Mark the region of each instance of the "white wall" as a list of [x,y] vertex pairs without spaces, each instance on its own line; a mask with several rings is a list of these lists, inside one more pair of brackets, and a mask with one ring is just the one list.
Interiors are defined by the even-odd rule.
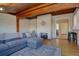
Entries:
[[75,12],[74,10],[74,17],[73,28],[74,30],[78,30],[79,32],[79,8],[76,8]]
[[74,13],[74,17],[73,28],[74,32],[78,33],[77,34],[77,43],[79,46],[79,8],[77,8]]
[[35,30],[36,32],[36,19],[20,19],[19,25],[20,27],[20,32],[31,32]]
[[29,23],[28,19],[20,19],[19,24],[19,32],[28,32],[29,30]]
[[51,23],[52,31],[52,38],[56,38],[56,21],[54,17],[52,15],[52,25]]
[[[53,17],[49,14],[44,15],[39,16],[35,19],[21,19],[19,25],[20,23],[20,32],[31,32],[35,30],[40,38],[40,33],[48,33],[48,38],[51,39],[51,17]],[[43,20],[46,24],[43,26],[42,27],[41,23]]]
[[7,14],[0,13],[0,33],[12,33],[16,32],[16,16]]
[[[50,14],[43,15],[39,16],[35,19],[24,19],[20,20],[20,32],[32,32],[33,30],[37,31],[38,36],[40,37],[40,33],[48,33],[48,37],[49,39],[54,38],[56,38],[56,21],[59,20],[63,20],[61,19],[66,20],[66,19],[69,20],[69,31],[72,31],[72,28],[73,24],[72,26],[73,22],[72,24],[73,20],[73,13],[68,13],[70,14],[65,14],[53,16]],[[42,22],[45,22],[45,25],[42,25]]]
[[[51,14],[45,14],[47,15],[42,15],[37,17],[37,33],[40,38],[40,33],[48,33],[48,38],[51,39],[51,18],[52,18]],[[42,23],[45,23],[43,26]]]
[[32,19],[28,20],[30,21],[30,25],[29,28],[30,26],[29,30],[30,32],[35,31],[37,31],[37,19]]
[[70,14],[64,14],[60,15],[52,16],[52,21],[53,19],[52,24],[53,22],[52,27],[52,38],[56,38],[56,21],[59,20],[67,20],[65,19],[69,20],[69,31],[72,31],[73,27],[73,13],[68,13]]

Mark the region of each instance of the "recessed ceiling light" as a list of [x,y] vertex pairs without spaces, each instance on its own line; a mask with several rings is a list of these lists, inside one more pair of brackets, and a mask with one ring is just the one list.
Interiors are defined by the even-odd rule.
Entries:
[[3,8],[1,6],[0,11],[3,11]]

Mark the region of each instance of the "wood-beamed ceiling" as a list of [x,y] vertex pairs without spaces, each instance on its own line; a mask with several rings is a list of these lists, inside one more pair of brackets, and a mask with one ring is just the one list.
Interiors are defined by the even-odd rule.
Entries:
[[[73,13],[74,12],[76,8],[72,8],[70,9],[62,10],[54,12],[46,13],[45,14],[50,14],[54,16],[55,15],[59,15],[64,14]],[[25,17],[29,19],[35,18],[40,15],[36,15],[38,16],[29,17]],[[44,14],[40,14],[43,15],[44,15]]]
[[4,13],[13,14],[15,15],[23,11],[34,7],[40,5],[44,3],[0,3],[0,7],[4,8],[4,10],[2,11],[0,11],[0,13]]
[[47,14],[51,13],[53,15],[57,15],[69,13],[73,13],[76,7],[79,7],[79,3],[0,3],[0,7],[4,7],[7,11],[6,13],[5,11],[1,13],[4,13],[13,14],[19,17],[33,18],[39,15]]
[[[50,4],[46,6],[32,10],[33,11],[28,11],[27,13],[27,10],[26,10],[22,12],[17,14],[17,16],[24,17],[32,17],[44,14],[52,13],[52,15],[63,14],[67,13],[71,13],[74,12],[75,8],[78,7],[79,7],[79,3],[58,3],[56,4]],[[39,7],[39,6],[38,5],[38,7]]]

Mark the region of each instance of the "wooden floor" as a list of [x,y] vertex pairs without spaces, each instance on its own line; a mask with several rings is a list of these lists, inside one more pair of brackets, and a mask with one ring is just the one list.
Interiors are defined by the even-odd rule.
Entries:
[[79,46],[78,46],[74,43],[69,43],[67,39],[55,39],[49,40],[45,39],[43,42],[45,43],[43,44],[55,46],[58,47],[62,48],[61,49],[62,56],[79,56]]

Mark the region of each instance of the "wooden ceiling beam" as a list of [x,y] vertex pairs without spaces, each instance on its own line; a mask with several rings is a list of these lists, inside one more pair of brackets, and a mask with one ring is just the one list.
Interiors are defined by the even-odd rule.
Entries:
[[[33,16],[41,15],[41,14],[52,13],[57,11],[60,11],[60,10],[71,9],[71,8],[79,7],[79,3],[58,3],[58,4],[48,4],[41,7],[41,5],[40,6],[34,7],[33,9],[26,10],[22,12],[17,14],[17,16],[19,16],[19,17],[33,17]],[[41,8],[40,7],[41,7]]]
[[39,9],[40,8],[51,5],[52,4],[47,3],[49,4],[42,4],[38,6],[36,6],[27,10],[24,11],[17,14],[17,15],[21,15],[28,12]]
[[59,15],[63,14],[72,13],[74,12],[76,8],[72,8],[70,9],[62,10],[50,13],[54,16],[55,15]]

